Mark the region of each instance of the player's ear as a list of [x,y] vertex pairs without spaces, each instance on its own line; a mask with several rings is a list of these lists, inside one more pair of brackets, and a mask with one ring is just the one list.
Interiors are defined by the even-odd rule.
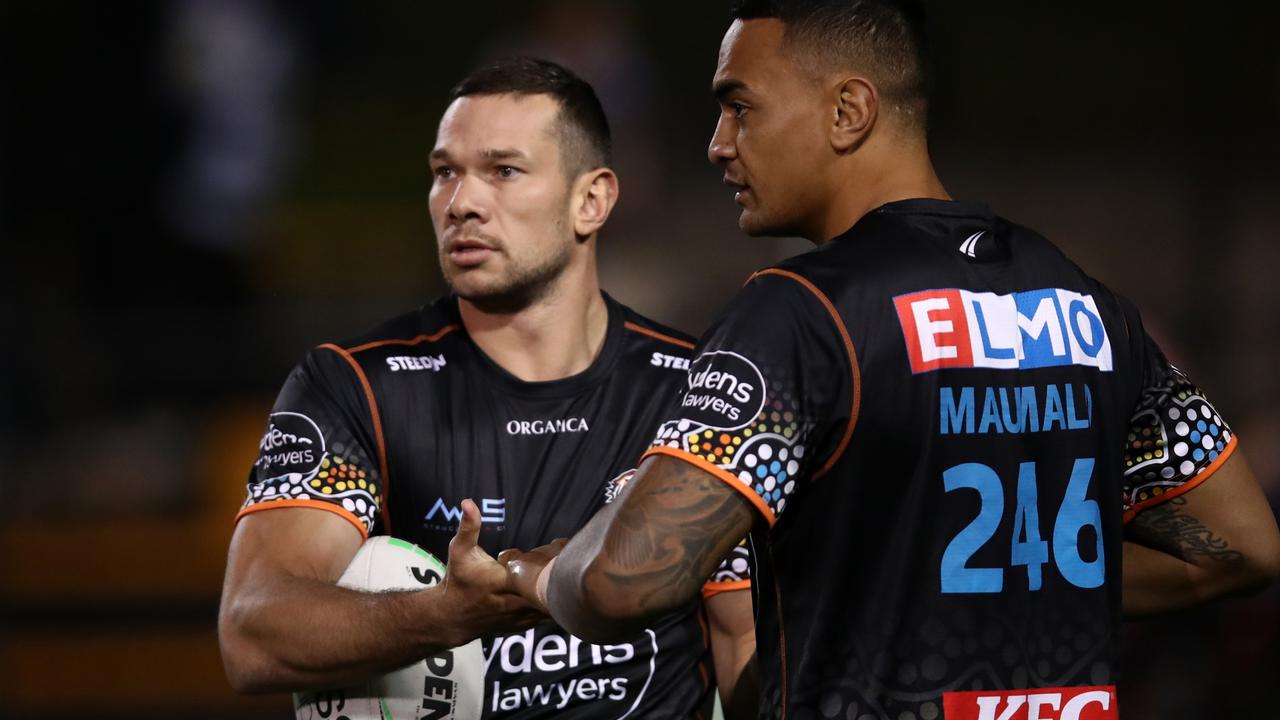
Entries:
[[830,96],[834,99],[831,123],[829,127],[830,142],[835,152],[843,154],[856,150],[868,136],[878,117],[879,101],[877,90],[868,79],[860,77],[848,77],[839,81]]
[[604,225],[619,196],[619,185],[617,176],[610,168],[602,167],[584,173],[577,178],[572,189],[571,202],[571,212],[576,236],[583,240],[592,236]]

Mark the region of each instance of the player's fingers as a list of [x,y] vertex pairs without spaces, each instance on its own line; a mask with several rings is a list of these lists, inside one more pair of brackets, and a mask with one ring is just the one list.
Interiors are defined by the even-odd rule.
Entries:
[[456,557],[468,552],[477,546],[481,527],[481,522],[479,509],[471,499],[464,499],[461,504],[462,515],[454,538],[450,543],[449,553],[451,561]]
[[495,559],[502,565],[508,565],[512,559],[521,555],[522,551],[517,548],[510,548],[500,552]]
[[537,578],[547,564],[547,559],[535,556],[531,554],[512,559],[507,565],[509,581],[508,585],[510,589],[522,596],[525,600],[531,603],[536,602],[537,596],[536,592]]

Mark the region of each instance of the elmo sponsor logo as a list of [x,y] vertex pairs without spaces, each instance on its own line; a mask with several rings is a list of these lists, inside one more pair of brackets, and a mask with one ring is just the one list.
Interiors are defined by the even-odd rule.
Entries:
[[913,374],[945,368],[967,368],[1024,369],[1068,365],[1090,366],[1104,372],[1112,370],[1112,350],[1095,300],[1090,296],[1062,289],[1050,288],[1001,295],[954,289],[928,290],[894,297]]
[[1089,686],[1087,687],[1043,688],[1034,690],[950,692],[944,694],[944,717],[948,720],[1118,720],[1115,686]]
[[729,430],[741,428],[752,422],[764,406],[765,399],[763,375],[753,362],[736,353],[724,351],[705,352],[694,360],[689,371],[686,391],[682,402],[684,418],[711,428]]

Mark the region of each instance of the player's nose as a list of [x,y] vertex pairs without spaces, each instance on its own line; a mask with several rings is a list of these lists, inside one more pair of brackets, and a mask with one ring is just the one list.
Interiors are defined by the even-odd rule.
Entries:
[[464,175],[456,181],[446,209],[450,219],[457,221],[476,220],[483,222],[488,220],[488,203],[485,201],[483,183]]
[[717,124],[707,150],[708,160],[714,165],[719,165],[729,162],[738,156],[731,129],[727,127],[723,115]]

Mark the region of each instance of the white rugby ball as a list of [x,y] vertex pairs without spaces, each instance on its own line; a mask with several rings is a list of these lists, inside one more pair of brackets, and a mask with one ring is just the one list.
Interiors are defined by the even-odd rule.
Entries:
[[[425,659],[352,688],[293,694],[295,715],[298,720],[476,720],[481,716],[484,675],[481,644],[479,638],[465,645]],[[366,591],[412,590],[432,586],[441,581],[446,572],[446,565],[411,542],[379,535],[365,541],[337,584],[352,589]]]

